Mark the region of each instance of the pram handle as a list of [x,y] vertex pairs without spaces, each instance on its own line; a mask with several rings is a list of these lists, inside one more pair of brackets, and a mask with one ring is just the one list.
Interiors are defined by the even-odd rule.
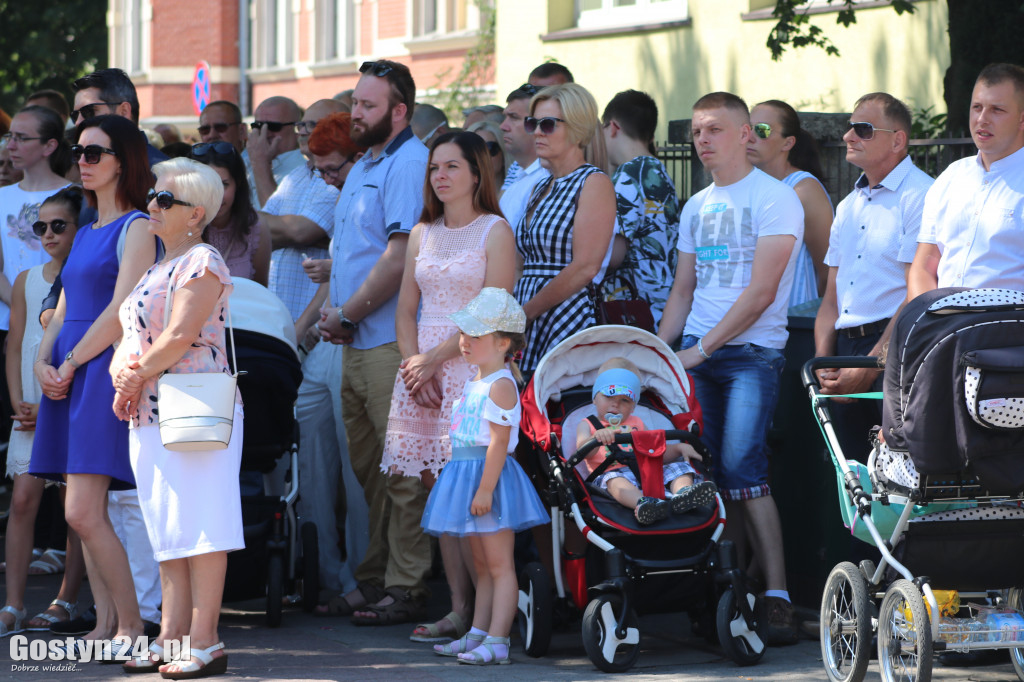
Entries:
[[803,366],[801,370],[801,377],[803,385],[807,388],[821,389],[816,372],[818,369],[829,368],[859,368],[882,369],[884,366],[880,357],[874,356],[823,356],[810,359]]
[[[688,443],[707,461],[707,451],[706,447],[697,435],[685,430],[673,430],[664,430],[666,442],[675,441]],[[594,450],[603,445],[591,436],[569,459],[567,463],[568,467],[573,468],[582,461]],[[614,440],[615,444],[633,444],[633,432],[615,433]]]

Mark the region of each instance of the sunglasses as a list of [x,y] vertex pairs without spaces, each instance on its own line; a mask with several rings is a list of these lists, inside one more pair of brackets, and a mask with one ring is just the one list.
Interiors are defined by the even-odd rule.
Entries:
[[97,115],[96,111],[96,107],[104,106],[115,107],[125,102],[98,102],[82,106],[82,107],[76,110],[72,111],[70,117],[73,123],[77,124],[80,116],[83,120],[87,120],[93,118]]
[[219,123],[199,125],[198,130],[199,134],[203,136],[209,135],[211,131],[215,131],[220,134],[226,133],[230,126],[234,126],[241,125],[241,122],[228,123],[218,122]]
[[65,232],[68,226],[73,224],[61,219],[57,219],[48,223],[44,221],[36,221],[32,226],[33,233],[40,238],[44,236],[48,227],[52,231],[54,235],[59,235]]
[[352,163],[355,154],[348,156],[340,165],[334,167],[326,166],[322,168],[320,167],[315,167],[314,172],[322,178],[331,177],[336,177],[346,165]]
[[178,205],[191,207],[193,204],[175,198],[173,194],[169,191],[165,190],[157,192],[155,189],[150,189],[147,194],[147,204],[151,203],[155,200],[158,207],[162,210],[168,210],[174,205]]
[[94,165],[99,163],[103,154],[109,154],[116,157],[116,152],[112,149],[98,145],[92,144],[84,146],[78,144],[71,146],[72,160],[77,165],[83,157],[88,165]]
[[772,129],[770,125],[766,123],[755,123],[752,127],[755,134],[758,138],[763,139],[767,139],[771,136]]
[[533,85],[529,83],[522,84],[517,90],[523,92],[528,95],[532,97],[543,88],[538,86]]
[[895,133],[897,130],[878,128],[871,123],[867,122],[851,122],[848,125],[848,130],[852,129],[855,135],[862,140],[872,140],[876,131]]
[[297,122],[294,121],[290,122],[255,121],[254,121],[250,126],[258,132],[265,125],[270,133],[279,133],[283,128],[295,126]]
[[485,145],[490,155],[490,156],[494,157],[500,155],[502,150],[500,146],[497,142],[493,141],[486,141]]
[[360,73],[364,74],[368,72],[375,77],[384,77],[393,71],[393,67],[391,65],[375,61],[367,61],[362,63],[359,69]]
[[40,136],[32,137],[25,136],[19,133],[7,132],[0,137],[4,144],[8,144],[12,141],[17,142],[19,145],[32,140],[39,140],[44,139]]
[[217,141],[209,143],[199,143],[192,145],[189,156],[194,159],[198,159],[213,154],[225,156],[230,156],[238,153],[233,145],[224,141]]
[[557,117],[548,117],[538,118],[531,116],[524,117],[524,129],[527,134],[532,134],[539,129],[542,134],[547,135],[552,134],[555,129],[557,122],[565,122],[565,120]]

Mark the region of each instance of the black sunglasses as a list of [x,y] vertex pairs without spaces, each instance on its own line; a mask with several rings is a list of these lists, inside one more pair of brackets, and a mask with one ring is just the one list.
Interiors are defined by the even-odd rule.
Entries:
[[362,63],[359,69],[360,73],[364,74],[368,72],[375,77],[384,77],[393,71],[393,67],[388,64],[376,61],[367,61]]
[[193,206],[193,204],[175,198],[173,194],[169,191],[165,190],[157,192],[156,190],[151,188],[147,194],[147,204],[151,203],[155,200],[158,207],[162,210],[168,210],[174,205]]
[[557,117],[546,117],[538,118],[531,116],[524,117],[524,129],[527,134],[533,134],[538,128],[543,135],[551,135],[555,129],[557,122],[565,122],[565,120]]
[[876,131],[895,133],[897,130],[878,128],[869,122],[850,122],[848,125],[848,130],[852,129],[857,137],[863,140],[872,140]]
[[486,141],[485,145],[491,157],[497,156],[502,153],[501,147],[497,142],[493,141]]
[[528,95],[532,97],[543,88],[538,86],[533,85],[529,83],[522,84],[517,90],[523,92]]
[[755,123],[752,127],[755,134],[758,138],[763,139],[767,139],[771,136],[772,129],[770,125],[766,123]]
[[291,127],[296,125],[296,121],[288,122],[258,121],[254,121],[250,126],[258,132],[265,125],[270,133],[277,133],[286,127]]
[[[59,235],[65,232],[69,224],[67,221],[61,219],[57,219],[48,223],[44,221],[36,221],[32,226],[33,233],[38,237],[43,237],[49,227],[54,235]],[[71,226],[75,223],[70,223]]]
[[205,156],[212,155],[231,156],[238,153],[233,145],[224,141],[217,141],[208,143],[199,143],[192,145],[189,156],[190,158],[198,160]]
[[219,122],[212,124],[206,124],[198,126],[198,132],[203,136],[210,134],[211,130],[221,134],[226,133],[230,126],[234,126],[241,125],[241,122],[227,123]]
[[93,118],[97,115],[96,111],[96,107],[104,106],[115,107],[125,102],[119,101],[117,102],[98,102],[82,106],[82,107],[71,112],[70,117],[73,123],[77,124],[80,116],[83,120],[87,120]]
[[92,144],[84,146],[78,144],[71,146],[72,160],[77,165],[83,157],[88,165],[94,165],[99,163],[103,154],[109,154],[116,157],[116,152],[112,149],[98,145]]

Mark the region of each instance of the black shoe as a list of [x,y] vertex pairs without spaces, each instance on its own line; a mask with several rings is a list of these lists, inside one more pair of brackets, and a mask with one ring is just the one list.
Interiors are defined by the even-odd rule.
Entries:
[[794,608],[791,603],[779,597],[767,597],[763,597],[768,615],[767,642],[770,646],[780,646],[796,644],[798,640],[797,628],[794,623]]
[[155,640],[160,633],[161,625],[158,623],[146,620],[143,620],[144,628],[144,636],[151,640]]
[[635,519],[642,525],[649,525],[657,521],[662,520],[668,517],[670,510],[670,505],[667,500],[649,497],[641,497],[634,511]]
[[696,508],[712,506],[718,489],[712,481],[705,481],[700,483],[686,487],[675,493],[671,500],[671,509],[674,514],[682,514]]
[[74,619],[55,623],[48,630],[54,634],[64,636],[75,636],[87,634],[95,629],[96,621],[96,607],[93,605],[79,617]]

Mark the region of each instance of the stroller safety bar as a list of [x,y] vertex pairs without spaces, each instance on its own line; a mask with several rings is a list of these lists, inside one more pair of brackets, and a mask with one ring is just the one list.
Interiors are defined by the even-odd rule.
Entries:
[[[706,447],[696,435],[684,430],[665,430],[665,441],[678,441],[688,443],[703,455],[706,451]],[[592,436],[568,459],[567,466],[573,468],[581,462],[596,448],[602,445]],[[633,438],[632,431],[625,433],[617,433],[614,438],[616,444],[633,444]]]

